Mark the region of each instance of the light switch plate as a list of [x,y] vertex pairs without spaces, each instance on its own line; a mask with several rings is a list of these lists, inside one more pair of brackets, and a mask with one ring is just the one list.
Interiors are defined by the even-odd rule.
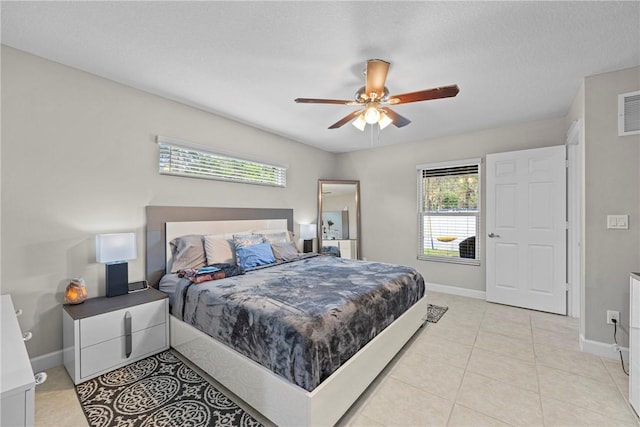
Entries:
[[607,215],[607,229],[628,229],[629,225],[628,218],[629,220],[629,215]]

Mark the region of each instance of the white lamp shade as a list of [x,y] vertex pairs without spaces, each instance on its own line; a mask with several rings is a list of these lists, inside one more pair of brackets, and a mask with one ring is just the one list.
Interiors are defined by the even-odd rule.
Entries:
[[136,238],[135,233],[115,233],[113,234],[101,234],[96,236],[96,261],[100,263],[109,263],[136,259],[137,255],[136,242]]
[[383,111],[381,114],[380,119],[378,123],[380,127],[380,129],[384,129],[385,128],[390,124],[392,123],[392,119]]
[[310,240],[315,238],[316,236],[316,225],[314,224],[300,224],[300,238],[303,240]]
[[362,114],[358,116],[352,123],[355,127],[361,131],[364,131],[365,127],[367,123],[364,118],[364,115]]

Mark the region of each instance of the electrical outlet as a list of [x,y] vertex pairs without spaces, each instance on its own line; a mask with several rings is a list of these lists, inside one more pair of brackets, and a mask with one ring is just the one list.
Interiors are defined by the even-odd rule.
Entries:
[[613,321],[611,320],[615,319],[617,324],[620,324],[620,312],[618,311],[611,310],[607,310],[607,316],[606,321],[607,319],[607,324],[613,324]]

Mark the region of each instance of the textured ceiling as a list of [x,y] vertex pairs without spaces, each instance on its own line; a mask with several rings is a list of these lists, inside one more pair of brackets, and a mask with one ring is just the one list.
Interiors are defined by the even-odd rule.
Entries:
[[[186,2],[2,2],[2,43],[28,52],[248,124],[335,153],[432,138],[515,123],[561,116],[566,113],[584,76],[640,65],[640,2]],[[366,59],[379,58],[392,62],[386,85],[393,94],[452,84],[461,86],[458,97],[396,106],[394,110],[413,121],[408,127],[361,132],[349,125],[332,131],[326,128],[355,108],[346,106],[295,104],[295,97],[351,99],[364,80],[362,73]]]

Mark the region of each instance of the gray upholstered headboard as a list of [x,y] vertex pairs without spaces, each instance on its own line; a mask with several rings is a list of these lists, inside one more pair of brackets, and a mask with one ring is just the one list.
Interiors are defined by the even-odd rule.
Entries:
[[145,268],[147,280],[150,286],[157,288],[160,280],[165,273],[166,263],[166,241],[165,226],[166,222],[201,221],[246,220],[269,219],[287,219],[287,229],[293,232],[293,209],[245,208],[186,207],[160,206],[146,206],[146,264]]

